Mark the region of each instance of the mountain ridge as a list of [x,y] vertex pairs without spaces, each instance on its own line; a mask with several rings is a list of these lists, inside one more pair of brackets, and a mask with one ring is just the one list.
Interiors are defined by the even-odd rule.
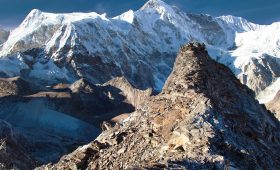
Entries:
[[[71,83],[85,77],[93,83],[105,83],[113,77],[119,77],[123,76],[139,89],[153,88],[157,92],[161,91],[163,85],[172,68],[177,51],[181,45],[194,40],[205,43],[210,54],[215,60],[228,66],[242,82],[250,87],[258,94],[273,83],[279,76],[275,75],[272,70],[261,69],[266,65],[260,62],[256,65],[251,63],[253,58],[261,59],[263,55],[267,54],[272,58],[278,58],[280,53],[277,47],[277,36],[272,37],[268,35],[256,40],[255,35],[267,35],[262,33],[274,31],[277,35],[277,23],[267,26],[254,24],[242,18],[230,16],[212,17],[208,15],[187,14],[175,7],[169,5],[164,2],[150,0],[143,7],[136,11],[130,10],[118,16],[111,18],[93,12],[89,13],[78,13],[58,14],[46,13],[39,10],[32,10],[19,27],[12,31],[8,39],[1,47],[0,56],[3,66],[0,73],[7,77],[16,76],[23,76],[27,79],[36,80],[47,83],[57,83],[61,81]],[[249,44],[253,43],[257,47],[264,42],[266,38],[270,40],[267,48],[257,49]],[[267,76],[272,78],[264,78],[259,82],[258,75]],[[150,76],[140,74],[144,69]],[[92,63],[97,63],[103,67],[104,71],[100,68]],[[50,73],[46,68],[54,69]]]
[[[206,14],[189,14],[160,0],[149,0],[143,7],[136,11],[131,10],[112,18],[94,12],[86,13],[66,13],[58,14],[45,12],[35,9],[30,12],[20,26],[13,30],[0,46],[0,138],[0,168],[38,167],[38,169],[112,169],[142,168],[151,169],[155,168],[194,169],[279,169],[280,128],[278,111],[280,70],[280,22],[269,25],[258,25],[239,17],[229,16],[213,17]],[[276,114],[270,112],[258,102],[263,103]]]
[[161,93],[156,96],[152,96],[137,110],[133,113],[122,123],[107,129],[94,141],[87,145],[79,148],[72,153],[64,156],[58,163],[45,165],[37,169],[101,169],[105,168],[114,169],[162,169],[166,168],[189,169],[261,169],[266,168],[275,169],[279,168],[279,144],[280,136],[279,129],[280,125],[279,121],[254,99],[254,94],[250,89],[240,83],[228,68],[212,60],[202,44],[192,43],[181,48],[172,71]]

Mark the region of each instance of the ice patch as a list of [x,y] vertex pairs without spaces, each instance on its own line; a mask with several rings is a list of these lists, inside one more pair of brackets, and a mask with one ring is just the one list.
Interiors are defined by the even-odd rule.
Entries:
[[33,65],[33,69],[31,71],[29,75],[30,77],[35,78],[39,80],[49,81],[49,83],[54,82],[56,82],[56,80],[65,80],[69,82],[70,82],[74,81],[68,76],[70,75],[66,68],[60,68],[57,66],[56,65],[53,60],[49,60],[46,64],[41,64],[43,63],[38,62]]

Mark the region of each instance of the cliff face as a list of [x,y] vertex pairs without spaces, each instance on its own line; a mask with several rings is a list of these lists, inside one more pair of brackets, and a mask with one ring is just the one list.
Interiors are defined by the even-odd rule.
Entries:
[[280,91],[278,91],[278,92],[273,100],[266,104],[267,108],[275,114],[275,115],[278,119],[280,122]]
[[136,109],[140,108],[142,103],[150,96],[152,95],[152,89],[150,88],[146,90],[141,90],[137,89],[130,84],[124,77],[118,77],[111,80],[104,84],[104,86],[110,86],[115,87],[121,90],[122,95],[126,97],[127,102],[132,104]]
[[76,150],[72,153],[63,157],[57,164],[44,166],[38,169],[102,169],[106,168],[113,169],[142,168],[172,168],[203,169],[215,168],[220,169],[226,168],[249,169],[280,169],[280,140],[279,121],[254,99],[253,92],[239,82],[227,67],[217,63],[209,57],[204,45],[191,43],[181,48],[177,58],[172,72],[164,86],[163,90],[159,95],[150,97],[133,113],[124,122],[106,130],[93,142]]

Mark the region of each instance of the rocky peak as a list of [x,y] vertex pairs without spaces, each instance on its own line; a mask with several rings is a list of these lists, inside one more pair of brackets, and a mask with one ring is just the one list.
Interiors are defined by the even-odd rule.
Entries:
[[84,92],[85,93],[93,93],[94,90],[93,89],[94,85],[90,83],[86,80],[83,78],[81,78],[81,79],[73,83],[70,87],[71,91],[74,93]]
[[169,5],[168,5],[164,2],[161,0],[150,0],[145,4],[144,5],[141,9],[144,10],[142,9],[152,8],[165,7],[169,7]]
[[191,68],[194,72],[197,67],[192,67],[191,63],[195,63],[199,62],[207,63],[209,59],[204,55],[198,55],[202,53],[207,55],[204,44],[192,43],[190,43],[190,44],[186,46],[182,46],[178,55],[176,62],[174,65],[173,71],[164,86],[163,91],[165,93],[169,93],[169,92],[173,93],[172,91],[175,86],[180,86],[184,87],[185,85],[186,90],[190,87],[186,86],[187,82],[183,79],[181,79],[185,77],[187,71],[188,71],[188,73]]
[[43,14],[41,13],[43,12],[38,9],[34,9],[32,10],[31,10],[28,16],[29,17],[36,17],[40,15],[41,14]]
[[34,9],[30,11],[30,12],[26,17],[22,24],[22,26],[26,27],[33,26],[31,25],[36,26],[32,24],[38,24],[38,23],[40,19],[40,17],[42,17],[43,12],[37,9]]
[[152,0],[148,1],[145,5],[144,3],[144,6],[140,8],[140,11],[144,11],[146,10],[150,12],[151,11],[155,11],[160,14],[163,15],[161,14],[172,15],[170,16],[174,15],[174,12],[173,7],[160,0]]
[[238,81],[228,68],[211,59],[205,49],[204,45],[196,43],[191,43],[182,47],[177,57],[174,68],[165,85],[162,93],[146,99],[142,106],[120,125],[107,129],[93,142],[62,158],[57,164],[45,166],[44,168],[55,169],[80,169],[100,169],[107,168],[111,169],[148,168],[207,169],[279,169],[280,124],[270,113],[255,100],[252,92]]

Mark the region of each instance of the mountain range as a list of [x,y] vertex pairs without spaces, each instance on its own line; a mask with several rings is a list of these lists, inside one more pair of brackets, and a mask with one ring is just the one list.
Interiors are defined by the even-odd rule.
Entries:
[[140,89],[145,89],[152,87],[154,91],[160,92],[165,81],[172,69],[176,54],[181,45],[191,41],[198,41],[206,44],[208,51],[215,60],[228,66],[242,82],[254,90],[262,103],[266,103],[271,100],[279,89],[276,85],[272,90],[267,88],[274,85],[279,76],[279,31],[280,23],[274,23],[270,25],[260,25],[249,22],[242,18],[231,16],[212,17],[204,14],[187,14],[175,7],[168,5],[162,1],[152,0],[136,11],[129,11],[113,18],[107,18],[105,14],[88,13],[55,14],[32,10],[20,26],[13,30],[7,40],[0,47],[1,64],[1,76],[21,76],[25,78],[49,84],[60,82],[73,82],[82,77],[94,83],[104,83],[114,77],[123,76],[136,87]]
[[[0,28],[0,116],[4,128],[9,130],[1,136],[9,136],[2,141],[7,144],[4,148],[6,156],[0,156],[1,166],[8,168],[17,167],[21,169],[29,169],[60,160],[57,164],[44,165],[38,168],[57,169],[96,169],[109,168],[113,169],[134,168],[189,168],[196,169],[223,168],[252,169],[279,169],[279,123],[279,119],[280,63],[280,21],[269,25],[258,25],[239,17],[231,16],[212,17],[206,14],[188,14],[160,0],[150,0],[136,12],[131,10],[110,19],[106,14],[88,13],[70,13],[58,14],[43,12],[37,9],[32,10],[18,27],[9,31]],[[26,156],[14,156],[7,150],[16,150]],[[76,150],[76,147],[92,142]],[[101,123],[108,120],[112,123]],[[146,152],[140,149],[147,147]],[[61,158],[60,156],[74,152]],[[111,160],[107,165],[105,160]],[[134,147],[141,144],[141,148]],[[169,158],[174,153],[173,159]]]

